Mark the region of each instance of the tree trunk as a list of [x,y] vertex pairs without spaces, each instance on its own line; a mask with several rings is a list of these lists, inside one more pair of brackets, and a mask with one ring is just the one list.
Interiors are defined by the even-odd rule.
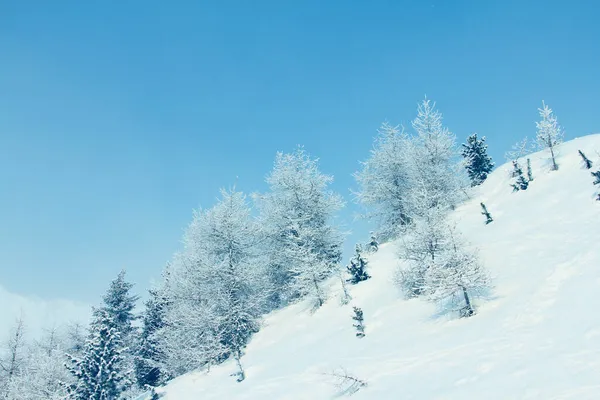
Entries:
[[235,358],[237,365],[239,369],[238,375],[237,382],[243,382],[241,381],[245,380],[245,373],[240,360],[241,356],[238,351],[238,353],[236,353]]
[[474,313],[467,291],[465,287],[462,287],[463,295],[466,303],[464,315],[465,317],[469,317],[473,315]]
[[558,170],[558,166],[556,162],[554,153],[552,144],[549,148],[551,148],[550,149],[552,160],[553,165],[552,169],[554,170]]

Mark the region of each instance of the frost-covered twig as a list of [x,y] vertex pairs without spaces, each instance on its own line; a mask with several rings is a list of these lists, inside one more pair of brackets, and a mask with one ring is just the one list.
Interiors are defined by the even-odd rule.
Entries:
[[349,373],[345,368],[341,367],[331,372],[323,374],[333,379],[333,384],[338,392],[338,396],[350,396],[358,391],[362,388],[367,387],[367,382],[364,380],[358,378],[350,373]]

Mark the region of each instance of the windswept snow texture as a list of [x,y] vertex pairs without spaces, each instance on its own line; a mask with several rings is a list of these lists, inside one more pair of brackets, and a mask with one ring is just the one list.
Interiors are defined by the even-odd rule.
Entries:
[[[230,399],[331,399],[341,395],[329,373],[342,367],[368,384],[351,397],[365,399],[600,399],[600,202],[596,201],[590,171],[583,169],[577,150],[582,149],[594,163],[594,172],[600,165],[600,135],[591,135],[568,142],[559,147],[559,171],[550,171],[549,152],[539,152],[531,155],[534,179],[526,191],[511,193],[510,164],[499,167],[453,215],[465,237],[480,250],[480,257],[493,276],[495,287],[491,299],[476,299],[478,315],[465,319],[451,319],[438,314],[435,306],[420,299],[402,300],[392,280],[398,264],[396,243],[385,244],[369,261],[371,279],[354,286],[349,285],[353,299],[349,305],[340,306],[339,287],[334,285],[328,302],[313,315],[306,304],[298,304],[268,316],[261,331],[252,339],[242,360],[248,379],[238,384],[231,375],[237,368],[229,362],[205,372],[192,373],[174,380],[166,388],[165,400]],[[352,304],[363,309],[367,336],[358,340],[352,324]],[[495,221],[487,226],[479,204],[484,201]]]

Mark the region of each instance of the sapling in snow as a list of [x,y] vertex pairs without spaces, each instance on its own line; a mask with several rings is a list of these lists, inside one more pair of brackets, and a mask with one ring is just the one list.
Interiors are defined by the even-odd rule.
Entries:
[[366,271],[367,262],[362,255],[362,251],[360,245],[356,244],[355,255],[350,261],[350,265],[347,266],[348,273],[350,274],[350,278],[347,280],[352,284],[356,284],[362,281],[364,281],[370,278]]
[[586,169],[591,169],[593,165],[592,161],[580,150],[578,150],[578,152],[582,159],[583,165],[585,168]]
[[513,187],[513,192],[515,192],[521,190],[526,190],[528,187],[528,183],[529,183],[525,178],[523,174],[522,168],[516,160],[514,160],[513,163],[513,176],[517,178],[516,179],[515,183],[511,184],[512,189]]
[[353,308],[354,314],[352,318],[356,323],[352,325],[357,329],[356,336],[357,337],[362,339],[365,335],[364,331],[365,327],[364,322],[363,313],[362,309],[355,306]]
[[486,217],[485,225],[486,223],[486,225],[494,221],[491,215],[488,211],[487,208],[483,202],[481,203],[480,204],[482,209],[482,213],[480,213]]
[[[595,177],[595,181],[592,183],[595,185],[600,185],[600,169],[599,171],[593,172],[590,173]],[[596,200],[600,201],[600,192]]]
[[592,183],[595,185],[600,185],[600,169],[599,171],[593,172],[590,173],[595,177],[595,181]]
[[527,161],[527,171],[528,181],[530,182],[534,180],[532,171],[531,162],[530,158],[527,158],[526,163]]
[[541,120],[536,122],[537,132],[536,140],[539,148],[542,149],[549,149],[551,157],[552,170],[558,170],[558,165],[556,159],[556,147],[562,143],[563,139],[563,131],[557,121],[557,119],[552,110],[543,101],[541,109],[538,109]]
[[370,232],[370,240],[368,244],[368,248],[369,252],[374,253],[378,251],[379,243],[376,236],[374,232]]

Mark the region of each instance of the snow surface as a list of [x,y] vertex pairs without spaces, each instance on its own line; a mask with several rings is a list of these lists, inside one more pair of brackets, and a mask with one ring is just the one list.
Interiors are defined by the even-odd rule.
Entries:
[[[581,148],[594,163],[594,171],[600,166],[600,134],[571,140],[560,147],[559,170],[551,173],[545,151],[531,155],[535,179],[527,191],[511,193],[509,173],[510,165],[500,166],[466,203],[452,214],[464,236],[479,250],[481,259],[494,277],[495,286],[492,298],[476,301],[478,314],[469,319],[452,319],[438,314],[435,306],[421,299],[403,300],[393,281],[398,262],[396,243],[385,244],[369,259],[371,279],[350,288],[353,299],[350,305],[339,305],[339,285],[333,285],[329,301],[312,315],[307,304],[300,303],[266,316],[263,329],[252,339],[242,360],[248,379],[238,384],[230,374],[235,372],[235,365],[229,362],[211,369],[210,373],[194,372],[175,379],[164,390],[164,400],[231,399],[329,399],[342,396],[329,373],[343,368],[369,384],[351,396],[358,399],[600,399],[600,385],[600,202],[593,200],[596,192],[590,171],[582,169],[577,150]],[[352,304],[364,309],[366,337],[358,340],[352,325]],[[495,221],[486,227],[479,204],[483,200]]]

